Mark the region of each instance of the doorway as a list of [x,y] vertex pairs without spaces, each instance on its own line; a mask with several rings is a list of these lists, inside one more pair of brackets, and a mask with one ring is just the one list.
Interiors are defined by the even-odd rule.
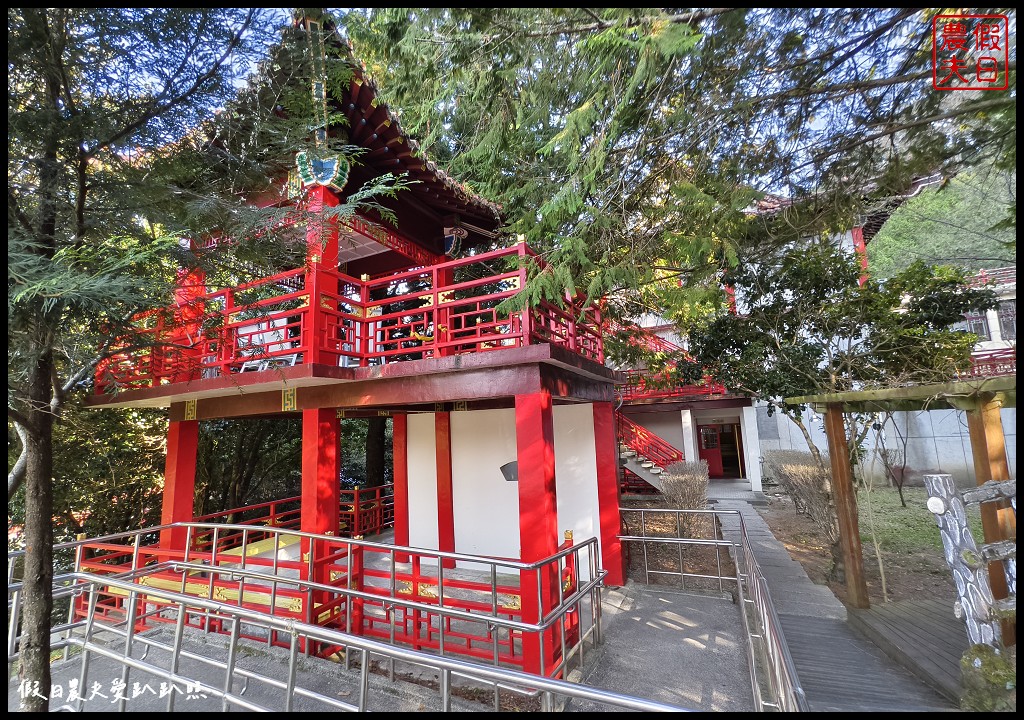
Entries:
[[708,463],[709,477],[713,479],[745,477],[745,472],[740,425],[736,423],[717,423],[719,424],[697,425],[698,441],[698,456]]

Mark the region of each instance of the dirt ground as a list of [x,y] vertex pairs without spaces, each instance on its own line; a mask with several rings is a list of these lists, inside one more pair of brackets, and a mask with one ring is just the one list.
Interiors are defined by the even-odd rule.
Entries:
[[[784,544],[794,559],[800,562],[810,579],[817,584],[827,584],[841,601],[846,602],[845,586],[828,577],[832,564],[828,546],[821,533],[807,516],[796,512],[793,502],[785,494],[769,494],[769,505],[758,510],[778,540]],[[888,597],[890,601],[910,599],[931,598],[953,602],[956,598],[956,592],[949,569],[939,551],[933,548],[923,548],[915,550],[882,551]],[[862,527],[862,542],[866,580],[870,597],[875,602],[884,601],[876,552]]]

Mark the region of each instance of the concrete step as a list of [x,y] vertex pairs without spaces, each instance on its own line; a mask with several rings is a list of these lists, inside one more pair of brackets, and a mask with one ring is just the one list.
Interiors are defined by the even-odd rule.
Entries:
[[658,475],[662,474],[664,472],[663,468],[661,468],[656,466],[649,469],[652,474]]
[[655,463],[654,463],[650,461],[643,461],[640,465],[646,469],[650,469],[655,467]]

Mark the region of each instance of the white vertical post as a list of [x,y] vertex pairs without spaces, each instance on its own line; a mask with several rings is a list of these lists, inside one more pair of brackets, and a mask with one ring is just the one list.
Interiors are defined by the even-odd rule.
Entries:
[[698,458],[695,429],[692,413],[691,409],[682,409],[681,414],[682,441],[684,457],[687,462],[696,462]]
[[751,490],[755,492],[762,492],[762,483],[760,459],[760,442],[757,425],[756,407],[748,406],[742,408],[741,421],[741,432],[743,439],[743,446],[746,474],[746,478],[751,484]]
[[995,342],[1001,342],[1003,338],[1002,339],[1001,327],[997,309],[991,309],[986,311],[986,316],[990,337],[990,341]]

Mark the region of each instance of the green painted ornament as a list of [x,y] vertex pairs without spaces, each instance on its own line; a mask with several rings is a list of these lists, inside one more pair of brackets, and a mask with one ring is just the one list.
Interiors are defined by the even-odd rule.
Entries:
[[311,157],[307,151],[301,151],[296,156],[296,167],[300,178],[304,186],[318,185],[332,187],[339,191],[343,189],[347,181],[350,170],[350,165],[347,159],[337,155],[324,158]]

